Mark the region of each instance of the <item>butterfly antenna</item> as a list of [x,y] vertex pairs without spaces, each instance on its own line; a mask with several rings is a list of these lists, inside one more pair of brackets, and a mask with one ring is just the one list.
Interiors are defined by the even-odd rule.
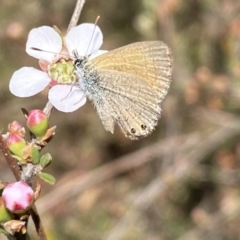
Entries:
[[94,34],[96,29],[97,24],[100,18],[100,16],[97,16],[97,17],[94,24],[95,25],[93,31],[92,36],[91,36],[89,44],[85,55],[86,57],[89,50],[91,43],[93,39]]
[[46,50],[42,50],[34,47],[31,47],[32,50],[45,52],[48,53],[58,54],[64,56],[68,56],[66,57],[71,58],[70,55],[62,53],[58,53]]
[[75,48],[72,52],[75,58],[76,61],[79,57],[78,53],[76,49]]

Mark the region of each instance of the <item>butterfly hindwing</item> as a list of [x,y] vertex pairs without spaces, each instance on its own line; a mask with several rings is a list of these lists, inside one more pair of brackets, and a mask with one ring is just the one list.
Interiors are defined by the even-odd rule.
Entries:
[[[133,139],[137,139],[140,137],[146,136],[151,133],[157,124],[158,118],[159,120],[161,110],[155,90],[150,87],[147,83],[130,74],[114,71],[98,70],[98,81],[97,85],[99,89],[98,91],[102,93],[98,98],[98,101],[90,96],[89,97],[93,102],[96,108],[106,130],[111,132],[115,123],[119,125],[126,137]],[[132,84],[128,85],[130,81]]]

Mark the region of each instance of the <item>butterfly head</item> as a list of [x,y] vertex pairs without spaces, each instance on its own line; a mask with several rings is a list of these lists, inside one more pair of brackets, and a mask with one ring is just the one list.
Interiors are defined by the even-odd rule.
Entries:
[[79,57],[74,61],[74,65],[76,69],[81,68],[83,67],[85,62],[86,62],[86,57]]
[[74,66],[77,68],[81,68],[84,60],[84,58],[77,58],[74,62]]

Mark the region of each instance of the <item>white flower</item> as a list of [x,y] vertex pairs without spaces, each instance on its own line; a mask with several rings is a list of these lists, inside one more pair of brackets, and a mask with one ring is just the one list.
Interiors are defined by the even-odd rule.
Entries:
[[105,51],[97,50],[101,47],[103,40],[103,36],[101,31],[98,26],[89,23],[85,23],[71,29],[63,39],[59,33],[53,28],[46,26],[33,29],[30,31],[26,45],[26,52],[31,56],[38,59],[42,71],[31,67],[24,67],[15,72],[11,78],[9,86],[11,93],[19,97],[29,97],[38,93],[48,86],[51,87],[48,94],[49,101],[53,104],[54,107],[63,112],[72,112],[84,105],[86,101],[86,97],[84,92],[79,87],[75,87],[73,83],[77,80],[74,71],[74,51],[80,56],[86,56],[91,55],[91,58],[103,53]]

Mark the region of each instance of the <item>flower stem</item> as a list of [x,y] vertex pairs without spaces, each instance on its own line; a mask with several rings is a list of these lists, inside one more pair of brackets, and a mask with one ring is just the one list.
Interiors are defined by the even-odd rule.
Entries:
[[71,20],[68,27],[67,32],[73,27],[76,26],[78,21],[83,7],[85,3],[85,0],[77,0],[77,1],[73,14],[71,18]]

